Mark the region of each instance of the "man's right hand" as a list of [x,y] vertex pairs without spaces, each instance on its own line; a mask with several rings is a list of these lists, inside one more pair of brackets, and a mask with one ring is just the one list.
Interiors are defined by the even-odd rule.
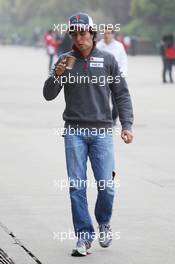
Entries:
[[57,76],[59,76],[63,74],[66,68],[66,59],[63,59],[56,67],[55,72]]

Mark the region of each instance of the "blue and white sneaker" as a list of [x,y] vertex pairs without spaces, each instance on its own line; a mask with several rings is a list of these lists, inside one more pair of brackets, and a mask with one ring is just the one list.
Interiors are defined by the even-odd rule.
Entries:
[[99,243],[101,247],[105,248],[110,246],[112,242],[112,231],[109,224],[101,224],[103,225],[99,225]]
[[76,247],[77,248],[73,249],[71,256],[79,257],[83,256],[87,256],[88,252],[87,250],[91,247],[91,243],[90,242],[86,240],[78,239],[77,244],[76,242]]

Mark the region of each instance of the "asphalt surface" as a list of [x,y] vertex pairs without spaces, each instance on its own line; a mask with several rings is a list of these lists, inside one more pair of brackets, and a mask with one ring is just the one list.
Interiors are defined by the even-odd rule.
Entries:
[[[129,71],[128,82],[134,105],[135,119],[134,133],[135,137],[133,144],[127,145],[123,143],[119,136],[115,137],[116,145],[117,179],[120,183],[115,200],[113,216],[111,225],[114,232],[118,234],[113,241],[113,245],[107,249],[101,249],[96,240],[92,248],[92,254],[84,258],[73,258],[69,255],[76,241],[72,239],[64,239],[67,234],[73,231],[68,190],[67,188],[60,189],[57,184],[65,180],[67,176],[66,171],[63,138],[57,132],[59,127],[63,127],[62,114],[64,107],[63,91],[53,102],[46,102],[41,94],[44,81],[47,77],[47,69],[48,59],[44,50],[40,49],[15,47],[4,47],[0,46],[0,163],[0,219],[44,264],[69,263],[83,263],[152,264],[173,264],[175,260],[174,246],[175,242],[175,170],[174,153],[175,145],[174,141],[175,129],[175,84],[161,84],[161,61],[159,57],[153,56],[145,56],[129,57]],[[0,247],[13,259],[16,264],[36,263],[0,228]],[[93,214],[96,192],[95,188],[88,188],[89,207],[96,229],[97,225]],[[89,163],[88,168],[88,177],[93,181],[93,176]]]

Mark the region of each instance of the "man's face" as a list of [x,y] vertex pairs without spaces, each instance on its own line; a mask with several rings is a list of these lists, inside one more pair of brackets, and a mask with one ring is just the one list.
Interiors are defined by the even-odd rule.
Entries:
[[73,43],[80,51],[84,51],[88,49],[92,48],[93,44],[93,35],[88,32],[90,31],[78,30],[76,31],[71,32],[71,36],[72,36]]
[[113,38],[113,34],[112,31],[108,31],[106,30],[104,34],[104,41],[106,44],[110,44],[112,41],[114,37]]

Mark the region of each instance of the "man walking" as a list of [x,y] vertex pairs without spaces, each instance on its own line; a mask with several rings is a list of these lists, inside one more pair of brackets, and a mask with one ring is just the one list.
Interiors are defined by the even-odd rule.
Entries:
[[[80,184],[87,181],[86,169],[87,167],[87,158],[89,157],[94,175],[97,184],[98,192],[95,208],[95,216],[99,226],[99,242],[102,247],[109,247],[112,241],[110,223],[112,213],[114,194],[114,176],[113,172],[114,156],[114,150],[112,132],[113,120],[110,105],[110,97],[112,92],[118,107],[120,121],[122,126],[121,136],[126,144],[132,143],[133,137],[132,129],[133,121],[133,110],[130,96],[125,79],[121,76],[118,65],[113,55],[99,50],[95,46],[95,40],[96,32],[93,31],[93,21],[87,14],[79,13],[70,17],[69,22],[69,32],[73,42],[73,49],[69,52],[61,56],[55,66],[54,72],[46,81],[44,85],[43,94],[46,100],[53,100],[59,93],[64,85],[64,91],[66,106],[63,115],[65,122],[65,129],[64,138],[67,169],[69,181],[77,184],[71,184],[70,189],[70,194],[72,214],[74,229],[77,239],[76,248],[72,251],[72,256],[86,256],[89,249],[94,238],[95,233],[92,221],[88,210],[88,206],[86,194],[86,184]],[[76,60],[72,69],[68,68],[68,59],[71,55]],[[100,188],[101,180],[105,183],[104,188]],[[67,80],[71,76],[75,81]],[[104,132],[102,136],[101,131]]]

